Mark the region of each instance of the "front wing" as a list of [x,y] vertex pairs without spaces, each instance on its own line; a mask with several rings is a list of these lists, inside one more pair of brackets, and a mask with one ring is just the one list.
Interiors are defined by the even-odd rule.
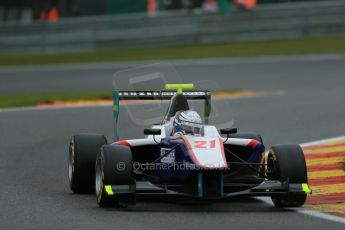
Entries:
[[[278,195],[299,194],[311,194],[312,192],[308,184],[291,184],[286,181],[268,180],[259,184],[248,189],[237,192],[228,193],[224,193],[223,196],[217,199],[211,199],[214,200],[221,200],[238,196],[267,196]],[[149,182],[138,181],[135,185],[106,185],[105,190],[108,196],[132,194],[138,197],[156,197],[160,196],[164,197],[167,196],[186,197],[198,199],[202,199],[207,200],[207,197],[200,197],[196,195],[186,193],[182,193],[170,190],[168,185],[155,185]],[[231,186],[231,185],[224,184],[224,187]]]

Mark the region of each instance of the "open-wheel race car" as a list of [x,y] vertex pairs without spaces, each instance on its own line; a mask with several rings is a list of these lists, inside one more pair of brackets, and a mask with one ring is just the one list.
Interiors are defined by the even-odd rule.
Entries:
[[[237,196],[270,196],[276,207],[298,207],[304,205],[307,194],[312,193],[308,185],[306,164],[303,151],[299,145],[276,145],[265,151],[261,136],[255,133],[239,133],[236,128],[225,127],[218,131],[216,127],[207,123],[211,110],[211,93],[207,91],[199,91],[193,90],[193,84],[167,84],[164,91],[114,91],[115,142],[108,144],[104,135],[87,133],[74,135],[71,139],[69,147],[69,181],[71,190],[75,193],[88,193],[95,192],[99,207],[109,207],[134,205],[138,197],[152,196],[175,197],[180,196],[208,202],[218,201]],[[118,140],[118,130],[119,100],[170,100],[170,104],[162,122],[144,130],[145,139]],[[204,119],[203,123],[197,112],[190,110],[189,100],[204,100]]]

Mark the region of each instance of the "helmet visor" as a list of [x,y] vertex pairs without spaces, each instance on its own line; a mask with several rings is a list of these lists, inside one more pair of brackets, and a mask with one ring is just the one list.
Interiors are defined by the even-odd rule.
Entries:
[[181,122],[181,127],[185,132],[187,134],[197,135],[201,135],[202,131],[202,126],[203,125],[194,123],[186,122]]

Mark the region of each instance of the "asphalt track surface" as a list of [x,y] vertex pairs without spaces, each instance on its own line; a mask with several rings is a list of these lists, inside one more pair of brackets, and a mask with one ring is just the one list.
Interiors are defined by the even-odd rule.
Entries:
[[[75,133],[92,131],[105,134],[110,141],[112,137],[112,115],[110,107],[86,107],[43,110],[0,111],[0,174],[1,178],[0,203],[0,229],[216,229],[345,229],[343,224],[302,214],[293,210],[283,210],[275,209],[272,204],[253,199],[234,200],[210,205],[199,205],[181,200],[161,200],[141,201],[136,206],[125,209],[98,209],[94,195],[75,195],[70,192],[67,181],[67,147],[70,136]],[[345,63],[343,59],[312,61],[290,61],[275,63],[272,69],[258,63],[235,63],[231,65],[187,66],[177,67],[181,74],[188,74],[195,78],[204,78],[220,74],[224,78],[224,82],[233,83],[234,88],[242,88],[272,90],[282,90],[282,94],[253,98],[246,98],[230,101],[236,127],[241,131],[255,131],[261,133],[267,146],[280,143],[301,143],[345,134],[345,108],[344,104],[345,92]],[[63,70],[48,74],[49,79],[56,77],[53,88],[60,91],[69,91],[66,85],[80,84],[80,88],[84,90],[91,88],[102,89],[101,83],[93,84],[105,79],[109,70],[86,71],[89,75],[83,78],[85,70]],[[43,81],[41,86],[37,76],[43,77],[47,72],[39,70],[35,71],[12,71],[0,72],[1,92],[18,90],[37,91],[42,88],[49,89],[50,81]],[[123,138],[141,135],[142,130],[131,126],[126,114],[121,114],[122,118],[121,129]],[[9,75],[15,78],[6,88],[3,84],[7,82]],[[12,85],[16,80],[22,85],[17,88]],[[133,106],[134,111],[141,108]]]
[[[180,76],[186,82],[193,82],[203,80],[212,80],[218,83],[225,89],[232,88],[266,89],[313,90],[331,90],[342,89],[342,85],[338,85],[343,82],[345,66],[345,55],[323,55],[318,57],[313,56],[284,58],[275,57],[271,58],[229,59],[214,59],[202,62],[190,61],[171,62]],[[146,63],[129,64],[125,65],[113,64],[93,64],[65,66],[61,68],[51,67],[38,68],[34,67],[29,67],[20,69],[14,68],[0,69],[0,93],[52,92],[75,91],[106,90],[113,90],[112,80],[114,73],[130,67],[144,66],[147,64],[157,64],[157,62],[144,62]],[[154,70],[161,70],[158,68],[151,68]]]

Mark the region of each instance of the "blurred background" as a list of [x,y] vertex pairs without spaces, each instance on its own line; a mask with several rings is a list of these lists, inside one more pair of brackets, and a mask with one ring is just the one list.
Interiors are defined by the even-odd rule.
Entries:
[[[345,1],[341,0],[101,0],[97,1],[89,0],[0,0],[0,52],[4,53],[47,52],[56,52],[93,51],[101,49],[132,47],[161,47],[181,45],[197,45],[220,44],[235,42],[282,40],[310,37],[319,37],[339,35],[345,33]],[[167,59],[208,57],[208,55],[193,50],[194,55],[181,53],[165,57],[164,55],[148,56],[147,59]],[[240,56],[247,55],[247,51],[243,51],[228,53],[216,52],[210,56]],[[119,60],[145,59],[144,55],[138,55],[134,58],[123,55],[123,59],[110,57],[104,59]],[[300,49],[294,53],[320,52],[318,45],[314,45],[318,50],[305,51]],[[0,57],[0,65],[5,65],[17,64],[5,60]],[[275,54],[272,49],[267,53],[256,52],[255,55]]]
[[[252,78],[261,68],[260,77],[276,76],[285,72],[287,76],[304,76],[303,70],[298,69],[292,74],[294,68],[287,62],[284,71],[272,64],[249,67],[245,65],[228,65],[232,58],[253,59],[260,63],[260,57],[270,57],[273,64],[281,57],[289,56],[293,61],[296,55],[316,57],[320,55],[337,55],[345,53],[345,0],[98,0],[0,0],[0,100],[0,107],[23,105],[33,105],[42,101],[71,100],[90,98],[110,97],[112,88],[111,79],[114,72],[130,67],[164,61],[175,62],[175,66],[190,65],[183,70],[178,69],[184,78],[192,76],[194,80],[208,79],[216,74],[224,90],[249,87],[245,77]],[[84,66],[77,70],[63,71],[59,68],[77,64]],[[19,93],[49,93],[37,97],[17,95]],[[44,71],[46,65],[59,65],[58,71]],[[322,72],[316,70],[320,65],[316,64],[310,68],[303,64],[303,69],[307,70],[314,69],[317,75]],[[231,75],[231,86],[222,84]],[[79,91],[96,93],[85,95],[76,95]],[[34,67],[34,71],[26,71],[23,67]],[[212,64],[219,64],[217,68],[206,68]],[[239,84],[235,84],[235,76],[240,79]],[[74,92],[74,95],[66,95],[65,92]],[[59,92],[59,95],[51,95],[52,92]],[[192,67],[197,62],[200,67]],[[91,71],[91,63],[95,68]],[[273,73],[275,66],[277,73]]]
[[192,12],[203,11],[211,11],[216,12],[223,9],[217,9],[223,7],[228,7],[232,4],[241,5],[245,8],[247,7],[252,8],[257,4],[291,2],[314,1],[329,1],[327,0],[237,0],[233,1],[227,0],[101,0],[97,1],[89,0],[2,0],[0,4],[0,21],[4,22],[17,21],[25,23],[43,19],[42,13],[57,9],[58,18],[80,16],[103,15],[111,15],[131,13],[143,13],[149,11],[157,11],[161,12],[175,10],[191,10]]

